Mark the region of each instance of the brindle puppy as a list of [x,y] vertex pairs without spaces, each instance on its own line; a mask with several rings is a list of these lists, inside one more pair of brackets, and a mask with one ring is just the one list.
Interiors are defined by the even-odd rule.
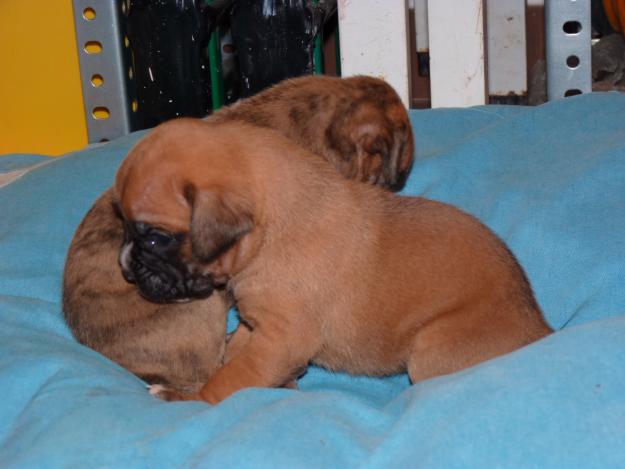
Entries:
[[[119,249],[124,240],[122,221],[109,188],[95,203],[78,228],[70,246],[65,267],[63,291],[63,309],[66,321],[78,341],[98,351],[150,383],[161,383],[185,393],[197,391],[221,364],[224,352],[226,312],[231,302],[222,292],[188,303],[154,303],[144,300],[137,287],[124,279],[117,261]],[[207,119],[206,125],[227,121],[243,121],[259,126],[273,128],[331,162],[346,177],[394,189],[402,187],[412,163],[413,137],[407,113],[393,89],[381,80],[369,77],[338,78],[310,76],[285,81],[253,97],[221,110]],[[207,296],[212,290],[212,284],[179,276],[171,281],[175,286],[157,300],[170,301]],[[165,241],[158,233],[150,233],[144,239],[146,244],[162,246]],[[147,281],[159,279],[158,275],[146,275]]]
[[332,163],[342,175],[348,178],[370,183],[394,190],[402,189],[412,164],[414,146],[411,127],[406,111],[394,89],[383,81],[372,77],[360,76],[342,79],[323,76],[315,76],[287,80],[257,95],[223,110],[210,118],[214,122],[238,120],[258,126],[272,128]]
[[64,275],[63,308],[68,325],[79,342],[92,348],[137,375],[148,383],[167,383],[176,389],[192,391],[221,365],[225,347],[226,317],[229,303],[223,294],[214,294],[208,298],[186,303],[158,304],[147,301],[139,293],[135,285],[126,282],[122,276],[117,259],[120,246],[123,241],[123,225],[113,199],[113,193],[110,188],[99,198],[78,227],[69,249]]

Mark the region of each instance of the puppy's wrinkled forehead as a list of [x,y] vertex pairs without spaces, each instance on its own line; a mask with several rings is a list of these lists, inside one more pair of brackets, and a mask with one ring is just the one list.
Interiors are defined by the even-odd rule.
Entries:
[[283,146],[290,143],[268,129],[261,129],[238,122],[210,125],[198,119],[185,118],[167,122],[157,127],[133,148],[122,163],[117,173],[115,187],[115,194],[125,218],[130,221],[137,221],[159,226],[169,231],[179,231],[189,228],[192,200],[191,195],[200,190],[209,191],[235,190],[235,187],[246,186],[246,190],[252,190],[252,183],[257,177],[254,170],[258,168],[253,161],[259,161],[262,153],[262,170],[268,170],[267,158],[281,160],[287,156],[280,151],[272,151],[278,140]]
[[178,126],[170,126],[163,128],[158,128],[138,143],[130,152],[118,170],[115,183],[115,193],[125,219],[157,226],[171,232],[187,231],[190,219],[190,207],[185,195],[185,175],[189,172],[185,159],[181,157],[185,153],[184,143],[189,141],[188,132]]

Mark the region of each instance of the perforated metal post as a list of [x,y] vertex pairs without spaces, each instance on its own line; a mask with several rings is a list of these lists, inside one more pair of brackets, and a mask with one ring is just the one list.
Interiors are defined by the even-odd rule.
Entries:
[[591,0],[545,0],[546,35],[547,85],[548,99],[553,100],[578,94],[590,92],[592,88],[591,67]]
[[133,79],[133,71],[130,64],[127,40],[121,28],[121,17],[128,8],[128,0],[73,0],[74,17],[84,103],[88,134],[88,141],[92,143],[109,140],[129,133],[132,129],[132,114],[137,111],[137,103],[130,98],[128,91],[128,81]]

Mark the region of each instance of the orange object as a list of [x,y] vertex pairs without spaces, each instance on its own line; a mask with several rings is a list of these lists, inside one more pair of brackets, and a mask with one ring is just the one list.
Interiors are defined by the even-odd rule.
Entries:
[[603,0],[603,5],[606,16],[611,26],[615,31],[623,33],[625,32],[625,0]]
[[83,103],[71,1],[46,1],[0,0],[0,155],[10,153],[39,153],[47,155],[57,155],[84,147],[87,143],[87,132]]

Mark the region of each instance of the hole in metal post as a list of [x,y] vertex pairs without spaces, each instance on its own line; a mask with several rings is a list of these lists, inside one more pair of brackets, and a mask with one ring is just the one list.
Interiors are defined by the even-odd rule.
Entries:
[[566,62],[567,66],[572,69],[574,69],[578,67],[580,63],[580,61],[579,57],[575,55],[570,55],[572,56],[567,57]]
[[104,120],[109,118],[110,116],[110,112],[108,108],[103,106],[98,106],[100,107],[95,107],[92,111],[92,115],[94,119],[99,120]]
[[566,34],[570,34],[571,35],[580,33],[582,29],[582,26],[580,22],[576,21],[568,21],[563,24],[563,30]]
[[90,81],[93,87],[97,88],[103,85],[104,81],[103,76],[99,74],[95,74],[91,77]]
[[88,7],[83,10],[83,15],[82,15],[85,20],[91,21],[95,19],[96,17],[96,12],[93,8],[89,7]]
[[582,94],[582,91],[579,89],[570,89],[566,91],[564,95],[565,97],[569,97]]
[[102,44],[98,41],[89,41],[85,43],[84,47],[84,51],[88,54],[98,54],[102,52]]

